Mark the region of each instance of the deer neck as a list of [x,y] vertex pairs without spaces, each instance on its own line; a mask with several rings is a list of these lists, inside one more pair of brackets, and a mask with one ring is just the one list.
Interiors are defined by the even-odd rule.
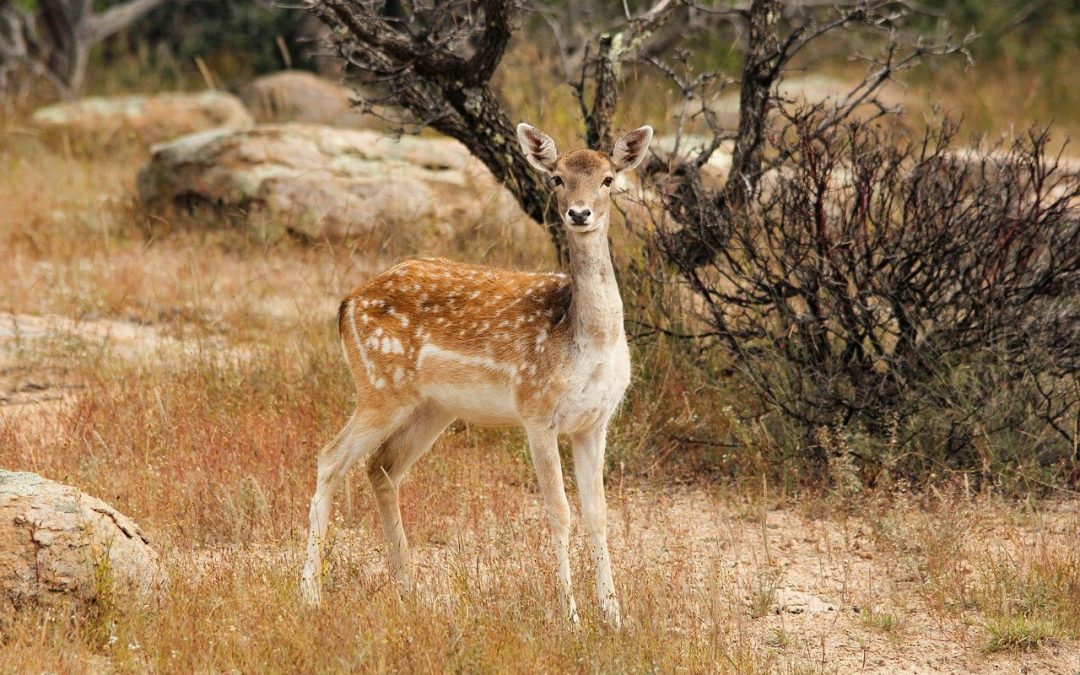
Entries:
[[575,340],[581,346],[607,347],[624,338],[623,307],[612,264],[608,245],[606,224],[585,235],[570,234],[569,239],[569,255],[572,295],[569,313]]

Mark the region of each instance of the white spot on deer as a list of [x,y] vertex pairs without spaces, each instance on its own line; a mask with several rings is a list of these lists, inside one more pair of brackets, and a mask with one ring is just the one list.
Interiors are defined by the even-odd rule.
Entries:
[[381,339],[381,351],[386,354],[400,354],[404,353],[404,349],[400,340],[395,337],[388,336]]
[[368,357],[361,341],[356,327],[354,314],[355,310],[355,305],[350,303],[348,310],[349,327],[357,349],[357,352],[364,367],[367,376],[370,383],[374,386],[376,381],[374,365]]
[[403,314],[398,316],[399,321],[400,321],[402,326],[404,327],[408,327],[410,322],[409,321],[408,317]]
[[476,290],[478,291],[474,291],[469,295],[469,299],[475,299],[479,297],[480,293],[480,291]]

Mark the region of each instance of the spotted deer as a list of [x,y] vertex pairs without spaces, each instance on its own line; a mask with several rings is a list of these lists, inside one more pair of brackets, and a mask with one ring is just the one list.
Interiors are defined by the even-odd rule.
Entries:
[[550,176],[568,240],[569,274],[524,272],[436,259],[411,260],[395,265],[350,293],[339,306],[338,328],[355,384],[357,405],[349,421],[319,454],[316,490],[310,506],[310,531],[302,580],[303,595],[312,605],[321,602],[321,548],[327,532],[332,498],[349,469],[364,457],[389,546],[393,573],[400,587],[411,588],[409,556],[399,508],[398,487],[405,473],[456,418],[483,425],[522,425],[525,430],[554,541],[558,585],[564,612],[575,623],[578,617],[572,592],[569,559],[570,514],[557,444],[560,433],[570,436],[582,516],[589,534],[597,573],[599,603],[606,620],[618,626],[621,622],[607,543],[603,473],[607,426],[630,381],[631,365],[623,324],[623,308],[609,254],[608,235],[611,186],[616,174],[635,168],[642,160],[652,138],[652,127],[644,126],[619,139],[610,155],[585,149],[559,154],[551,138],[525,123],[516,128],[520,147],[532,166]]

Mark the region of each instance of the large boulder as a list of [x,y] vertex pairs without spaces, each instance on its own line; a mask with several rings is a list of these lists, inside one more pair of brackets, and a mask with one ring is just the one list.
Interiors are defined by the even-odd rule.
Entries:
[[343,85],[306,71],[290,70],[258,77],[241,91],[241,96],[259,123],[295,122],[344,127],[377,129],[381,127],[380,120],[375,116],[361,114],[351,103],[351,91]]
[[155,552],[136,523],[107,504],[72,487],[45,479],[35,473],[0,471],[0,622],[9,621],[18,610],[32,605],[56,607],[67,610],[77,609],[102,600],[103,594],[145,602],[166,583],[166,577]]
[[138,181],[139,195],[148,208],[176,205],[210,204],[266,224],[266,215],[294,231],[316,238],[355,235],[382,224],[446,227],[487,218],[511,220],[521,216],[514,199],[462,145],[450,139],[395,137],[367,130],[353,130],[311,125],[265,125],[240,132],[213,131],[190,135],[153,148],[151,157],[140,171]]
[[151,144],[209,128],[235,130],[251,127],[255,122],[238,97],[222,92],[205,91],[198,93],[179,93],[85,98],[74,102],[57,104],[38,109],[32,116],[32,122],[47,138],[55,140],[66,139],[78,150],[94,150],[125,145],[147,146]]

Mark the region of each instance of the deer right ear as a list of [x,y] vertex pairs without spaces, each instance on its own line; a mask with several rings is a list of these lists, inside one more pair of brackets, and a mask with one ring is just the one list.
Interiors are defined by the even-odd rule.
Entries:
[[613,166],[617,172],[629,171],[637,167],[644,158],[653,135],[653,130],[651,126],[643,126],[625,135],[616,142],[611,155]]
[[531,165],[549,175],[554,169],[557,157],[557,151],[554,141],[548,136],[539,130],[525,123],[517,125],[517,136],[523,153]]

